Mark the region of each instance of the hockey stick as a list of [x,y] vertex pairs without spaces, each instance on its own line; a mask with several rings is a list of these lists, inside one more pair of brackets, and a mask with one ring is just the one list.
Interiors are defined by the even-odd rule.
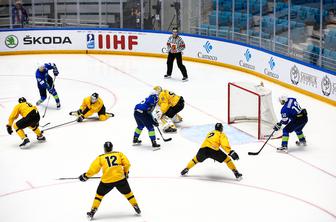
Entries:
[[277,130],[273,130],[273,131],[266,141],[265,142],[261,148],[258,152],[248,152],[248,155],[258,155],[265,146],[270,139],[276,131]]
[[74,120],[64,123],[54,126],[51,127],[43,130],[41,131],[42,133],[48,130],[52,129],[65,125],[72,123],[77,122],[77,120]]
[[164,142],[167,142],[172,140],[172,138],[164,138],[162,133],[160,129],[158,128],[160,127],[156,127],[160,134],[162,139],[163,139]]
[[[48,108],[50,97],[50,92],[48,98],[47,102],[46,107],[44,111],[44,113],[42,117],[43,119],[45,117],[46,113],[46,112]],[[56,79],[57,76],[54,76],[52,87],[53,88],[54,87],[54,83]]]
[[[76,177],[65,177],[56,179],[57,180],[77,180],[80,178]],[[102,178],[97,176],[95,177],[89,177],[89,179],[98,179]]]
[[43,125],[41,125],[42,128],[45,127],[51,123],[49,122]]

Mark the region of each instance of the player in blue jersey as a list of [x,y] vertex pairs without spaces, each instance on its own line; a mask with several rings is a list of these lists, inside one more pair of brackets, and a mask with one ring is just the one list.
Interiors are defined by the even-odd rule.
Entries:
[[274,126],[274,130],[276,131],[280,129],[282,124],[286,125],[283,129],[282,142],[281,147],[276,149],[279,151],[287,152],[288,151],[288,147],[289,133],[293,132],[294,131],[297,135],[299,141],[296,141],[296,143],[299,147],[300,145],[305,146],[306,144],[306,140],[302,130],[308,121],[307,113],[306,109],[302,109],[295,98],[289,98],[286,96],[282,96],[278,99],[283,106],[281,110],[281,112],[282,120]]
[[55,64],[53,63],[44,63],[46,64],[39,65],[38,69],[36,71],[36,78],[40,95],[40,99],[36,102],[36,105],[40,105],[47,97],[47,89],[50,94],[52,94],[55,100],[58,109],[61,107],[60,100],[55,88],[54,83],[52,78],[48,73],[49,70],[53,70],[53,73],[55,77],[59,74],[58,70]]
[[137,128],[136,128],[134,133],[133,144],[136,145],[141,143],[141,140],[139,140],[139,137],[144,127],[146,127],[148,131],[148,133],[152,143],[152,147],[157,148],[161,145],[156,143],[156,139],[154,127],[159,125],[156,119],[153,118],[152,113],[158,101],[158,97],[157,94],[153,93],[148,97],[140,103],[135,106],[134,113],[134,117],[137,124]]

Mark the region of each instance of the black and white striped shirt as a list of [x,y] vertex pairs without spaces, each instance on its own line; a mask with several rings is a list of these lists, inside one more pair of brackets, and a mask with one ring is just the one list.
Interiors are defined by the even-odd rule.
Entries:
[[173,36],[170,36],[167,42],[167,46],[168,52],[174,53],[178,53],[183,51],[185,48],[185,44],[182,38],[179,35],[174,38]]

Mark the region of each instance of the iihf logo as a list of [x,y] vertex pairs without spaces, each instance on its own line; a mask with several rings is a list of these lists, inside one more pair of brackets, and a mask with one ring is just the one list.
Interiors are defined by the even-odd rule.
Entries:
[[249,62],[249,61],[252,57],[252,56],[250,52],[248,48],[244,54],[245,57],[247,62]]
[[204,46],[203,44],[203,46],[207,53],[211,53],[210,52],[213,48],[213,47],[209,41],[208,40],[205,44]]
[[272,71],[275,66],[275,62],[273,58],[274,57],[271,57],[268,63]]
[[87,48],[90,49],[94,49],[95,47],[94,34],[87,34]]

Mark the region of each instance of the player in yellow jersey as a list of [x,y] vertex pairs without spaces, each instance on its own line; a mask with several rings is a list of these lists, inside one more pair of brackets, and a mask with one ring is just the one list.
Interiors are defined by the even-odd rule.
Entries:
[[[32,130],[37,136],[37,140],[39,141],[43,141],[47,140],[45,138],[38,127],[39,125],[40,116],[36,106],[31,105],[33,104],[28,103],[24,97],[20,97],[18,101],[19,103],[14,108],[9,118],[8,123],[6,126],[7,128],[7,132],[11,135],[13,131],[12,129],[12,125],[15,130],[19,136],[23,141],[19,146],[23,149],[28,147],[30,142],[30,141],[25,133],[23,129],[29,126]],[[13,124],[14,120],[18,118],[19,114],[23,118],[19,120]]]
[[98,208],[104,196],[108,193],[115,187],[119,190],[118,191],[124,195],[133,207],[137,214],[140,214],[141,212],[137,202],[132,192],[127,180],[130,167],[130,163],[126,156],[121,152],[113,151],[113,145],[110,141],[104,143],[104,149],[105,153],[97,157],[92,163],[88,171],[85,173],[79,176],[79,180],[83,182],[87,181],[91,177],[96,174],[102,169],[103,173],[101,177],[101,181],[98,187],[92,206],[91,211],[87,213],[88,219],[92,219]]
[[106,112],[106,109],[102,100],[99,96],[98,93],[93,93],[92,95],[85,98],[84,99],[80,108],[78,111],[70,112],[70,115],[76,115],[78,116],[77,121],[81,123],[84,119],[89,117],[96,113],[98,114],[99,120],[104,121],[108,119],[109,117],[113,117],[114,115],[115,114]]
[[[196,165],[198,162],[202,162],[208,158],[211,158],[221,163],[225,162],[227,165],[233,172],[237,180],[239,180],[242,178],[242,174],[239,173],[231,159],[238,160],[239,158],[238,154],[233,150],[231,148],[227,137],[223,132],[223,125],[220,123],[216,123],[215,130],[208,133],[206,138],[201,146],[201,147],[195,157],[190,161],[185,169],[181,173],[182,176],[188,173],[189,169]],[[221,146],[225,150],[225,154],[220,148]]]
[[158,104],[159,110],[157,110],[156,114],[158,119],[162,122],[163,127],[163,131],[167,133],[170,132],[176,132],[176,127],[174,123],[174,122],[177,123],[182,121],[182,117],[177,114],[184,108],[184,100],[182,96],[177,95],[173,92],[168,90],[164,90],[159,86],[155,86],[154,89],[158,94],[159,100],[158,99]]

